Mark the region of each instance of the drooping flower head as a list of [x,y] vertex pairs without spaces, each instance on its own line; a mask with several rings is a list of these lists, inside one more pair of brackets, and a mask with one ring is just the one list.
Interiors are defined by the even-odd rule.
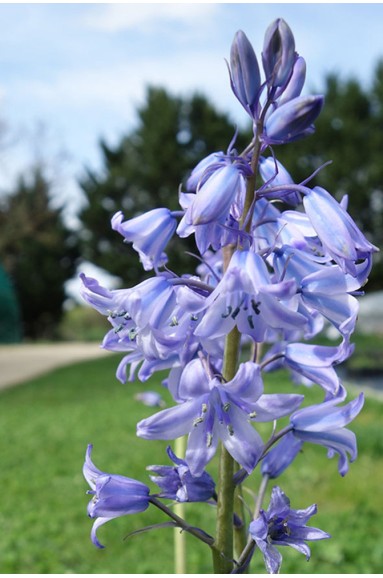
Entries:
[[97,529],[108,521],[121,516],[143,512],[149,507],[149,488],[144,484],[138,481],[124,476],[104,473],[93,464],[91,457],[92,445],[88,445],[83,470],[84,477],[92,489],[86,492],[94,496],[89,503],[87,511],[90,518],[96,518],[91,531],[91,540],[99,549],[104,547],[99,541],[96,534]]
[[358,415],[362,408],[364,403],[364,396],[362,392],[357,398],[342,406],[336,406],[346,398],[346,391],[342,385],[336,395],[329,400],[322,403],[304,408],[292,414],[290,421],[294,435],[301,441],[318,444],[328,448],[328,457],[332,457],[336,454],[339,454],[338,467],[339,472],[343,477],[349,469],[348,457],[352,463],[357,456],[356,436],[352,431],[344,427],[349,423]]

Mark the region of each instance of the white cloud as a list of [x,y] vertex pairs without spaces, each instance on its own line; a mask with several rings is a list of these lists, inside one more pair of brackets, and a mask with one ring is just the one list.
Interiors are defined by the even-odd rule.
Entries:
[[124,30],[130,30],[139,27],[148,31],[153,28],[157,28],[160,23],[165,21],[173,25],[179,23],[190,24],[194,25],[202,19],[212,16],[218,6],[214,4],[203,4],[196,3],[190,4],[176,3],[172,4],[166,3],[131,3],[127,4],[123,4],[105,4],[98,6],[94,6],[94,10],[84,18],[84,24],[91,28],[108,32],[118,32]]

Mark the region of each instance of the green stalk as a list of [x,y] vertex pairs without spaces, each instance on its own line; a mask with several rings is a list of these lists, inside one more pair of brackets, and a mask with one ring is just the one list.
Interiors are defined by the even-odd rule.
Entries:
[[[235,488],[233,480],[235,461],[222,445],[219,465],[216,534],[213,552],[214,573],[223,574],[232,573],[234,553],[233,524]],[[242,217],[240,225],[249,233],[251,224],[250,212],[253,206],[255,195],[258,165],[261,151],[261,143],[258,136],[256,136],[251,164],[253,174],[247,181],[246,193]],[[240,350],[240,342],[241,336],[236,327],[226,337],[223,365],[223,376],[226,381],[232,380],[237,372]],[[236,246],[231,245],[224,248],[224,271],[226,271]],[[257,123],[257,135],[262,134],[263,126],[263,118]],[[243,545],[245,539],[242,531],[236,543],[239,548],[239,543]],[[241,519],[243,515],[242,503],[239,511]]]
[[[186,535],[178,528],[174,528],[174,574],[186,574]],[[175,439],[175,453],[179,458],[183,459],[185,454],[186,440],[186,436]],[[184,513],[185,507],[183,503],[177,502],[174,506],[174,513],[181,518],[184,518]]]
[[[234,493],[235,487],[233,483],[234,467],[234,460],[222,444],[219,466],[218,481],[217,515],[216,536],[214,546],[213,555],[214,573],[222,574],[226,574],[231,572],[233,565],[233,525],[234,503]],[[232,380],[237,370],[239,352],[240,338],[240,334],[236,327],[226,337],[223,377],[228,381]]]

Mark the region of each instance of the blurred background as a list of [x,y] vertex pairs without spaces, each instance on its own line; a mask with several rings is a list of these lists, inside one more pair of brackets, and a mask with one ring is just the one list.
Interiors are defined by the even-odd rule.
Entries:
[[[136,253],[110,227],[110,216],[121,209],[127,219],[151,207],[178,208],[178,188],[198,161],[213,151],[226,150],[237,126],[239,149],[250,141],[251,127],[239,103],[231,94],[226,63],[235,31],[243,29],[260,57],[265,29],[275,18],[283,17],[293,30],[297,50],[307,61],[306,93],[325,94],[325,106],[312,136],[284,147],[274,147],[277,156],[298,183],[325,162],[332,161],[314,180],[340,200],[347,193],[350,213],[369,239],[380,248],[383,244],[383,42],[381,31],[382,4],[128,4],[0,4],[0,347],[6,354],[13,345],[91,342],[96,347],[108,328],[104,319],[81,302],[78,277],[80,270],[96,277],[109,288],[134,285],[144,278]],[[6,409],[0,422],[6,444],[2,482],[13,485],[16,509],[23,480],[35,480],[38,507],[48,491],[42,483],[42,469],[54,467],[51,475],[61,496],[68,494],[67,475],[73,475],[82,499],[81,463],[87,442],[97,439],[111,468],[123,458],[113,455],[113,407],[102,424],[90,420],[89,410],[105,414],[105,380],[121,408],[142,412],[133,401],[134,388],[127,396],[113,377],[115,359],[108,358],[102,367],[77,366],[39,381],[27,381],[17,389],[3,391],[0,400]],[[361,306],[357,353],[347,368],[347,378],[371,391],[372,399],[381,399],[383,367],[383,258],[378,254]],[[50,555],[62,541],[69,552],[60,524],[50,529],[52,538],[41,555],[38,544],[30,552],[18,543],[25,514],[16,522],[10,497],[0,516],[8,530],[3,547],[7,554],[0,572],[94,572],[98,563],[82,566],[80,545],[72,556]],[[377,550],[370,550],[358,567],[353,559],[350,535],[344,542],[347,552],[330,548],[330,566],[323,571],[336,572],[342,562],[346,571],[376,572],[383,561]],[[379,475],[383,472],[383,452],[376,423],[382,416],[380,405],[370,422],[371,463],[380,458]],[[183,273],[196,265],[173,244],[168,251],[171,267]],[[67,541],[88,540],[89,523],[82,510],[86,502],[81,500],[69,525],[81,527],[81,536]],[[47,439],[44,451],[48,461],[39,465],[39,473],[31,474],[41,439]],[[127,571],[116,564],[109,560],[102,571]],[[359,506],[353,505],[354,520],[367,505],[360,496]],[[141,555],[141,572],[156,571]],[[27,438],[31,454],[19,461]],[[209,570],[197,559],[194,571]],[[351,518],[341,518],[341,527],[350,524]],[[46,507],[48,513],[61,505],[53,503]],[[30,538],[38,514],[31,518]],[[362,492],[378,495],[362,485]],[[75,466],[70,456],[76,447]]]

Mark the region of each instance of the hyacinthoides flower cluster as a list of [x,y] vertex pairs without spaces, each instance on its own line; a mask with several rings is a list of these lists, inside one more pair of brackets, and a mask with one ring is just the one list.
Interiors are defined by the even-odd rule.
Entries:
[[[243,31],[235,33],[228,64],[231,89],[253,123],[252,140],[243,152],[235,150],[235,137],[226,151],[213,152],[197,165],[179,194],[180,211],[158,208],[128,220],[119,211],[112,219],[112,226],[137,252],[145,270],[154,275],[130,289],[109,290],[82,274],[84,299],[108,319],[112,327],[103,340],[104,349],[125,353],[116,373],[120,381],[147,380],[158,370],[169,370],[165,384],[175,404],[137,423],[137,436],[150,440],[169,440],[168,457],[173,465],[151,465],[148,470],[159,491],[153,495],[146,484],[126,477],[102,472],[93,464],[89,445],[83,470],[93,496],[87,512],[94,521],[91,537],[95,545],[102,548],[96,534],[98,527],[113,518],[157,507],[170,518],[162,526],[174,526],[193,535],[211,549],[215,573],[246,573],[253,556],[261,554],[268,573],[278,573],[282,562],[280,546],[289,546],[310,557],[308,542],[330,538],[328,533],[307,524],[316,511],[316,505],[292,510],[289,499],[278,485],[272,487],[269,505],[264,504],[268,482],[275,480],[290,466],[305,444],[318,444],[326,448],[329,459],[337,454],[339,475],[344,476],[357,455],[355,434],[345,427],[357,416],[363,405],[363,394],[350,401],[334,367],[352,355],[351,337],[356,325],[359,295],[371,269],[375,248],[362,234],[347,211],[347,197],[338,202],[325,188],[309,186],[314,174],[298,184],[276,158],[273,145],[288,144],[311,133],[323,105],[322,95],[302,96],[306,68],[304,59],[296,53],[294,36],[285,21],[279,18],[266,29],[262,54],[262,74],[253,48]],[[264,393],[264,374],[284,367],[295,383],[322,388],[323,402],[307,406],[303,394]],[[193,234],[199,254],[195,273],[177,275],[167,261],[166,246],[174,234],[183,239]],[[202,528],[191,527],[167,502],[206,502],[216,508],[216,534],[212,537]],[[262,479],[251,516],[240,491],[257,467]],[[328,324],[338,331],[338,345],[313,345],[313,340]],[[176,455],[170,442],[188,435],[185,455]],[[218,451],[219,457],[218,478],[215,482],[206,469]],[[265,440],[256,429],[259,422],[270,423],[270,436]]]

